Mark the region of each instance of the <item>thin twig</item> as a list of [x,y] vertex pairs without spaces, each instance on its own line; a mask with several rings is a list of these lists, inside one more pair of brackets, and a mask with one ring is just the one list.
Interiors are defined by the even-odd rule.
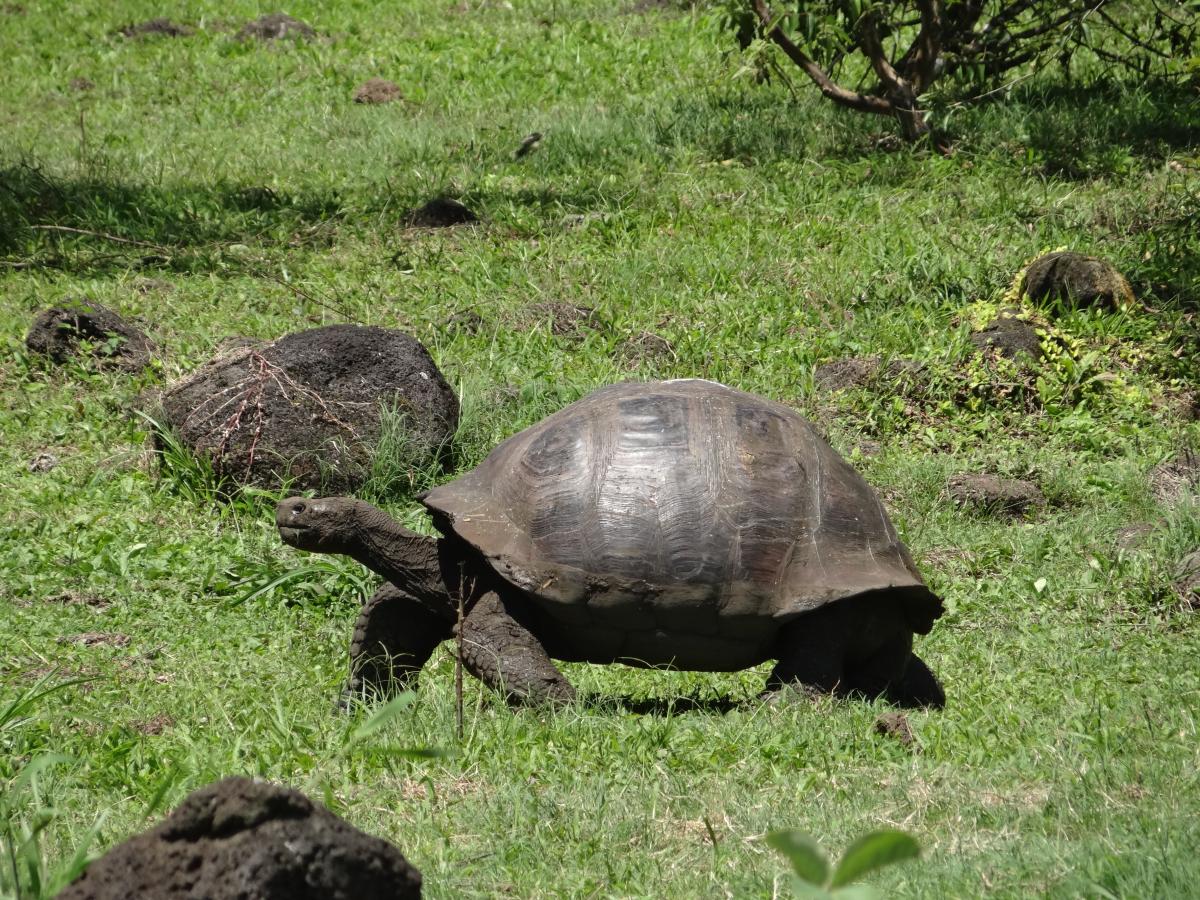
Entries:
[[121,237],[103,232],[66,226],[36,224],[28,226],[32,229],[62,232],[77,234],[88,236],[97,237],[117,243],[154,249],[163,253],[169,253],[171,249],[160,245]]

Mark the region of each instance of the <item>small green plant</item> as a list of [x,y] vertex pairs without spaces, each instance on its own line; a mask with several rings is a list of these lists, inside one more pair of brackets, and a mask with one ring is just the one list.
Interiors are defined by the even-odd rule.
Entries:
[[835,866],[831,867],[828,858],[814,839],[796,830],[784,829],[770,832],[766,838],[768,845],[786,857],[792,865],[794,888],[798,895],[816,898],[837,897],[843,900],[863,900],[880,896],[872,887],[851,883],[867,874],[888,865],[920,857],[920,849],[916,840],[905,832],[892,829],[873,831],[861,837],[850,845]]

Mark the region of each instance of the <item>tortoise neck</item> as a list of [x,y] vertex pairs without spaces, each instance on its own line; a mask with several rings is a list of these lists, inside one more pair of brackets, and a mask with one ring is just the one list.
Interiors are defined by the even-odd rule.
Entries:
[[396,586],[422,600],[451,608],[454,604],[442,575],[441,554],[443,540],[417,534],[397,523],[380,510],[362,503],[355,511],[354,531],[357,539],[350,543],[349,555]]

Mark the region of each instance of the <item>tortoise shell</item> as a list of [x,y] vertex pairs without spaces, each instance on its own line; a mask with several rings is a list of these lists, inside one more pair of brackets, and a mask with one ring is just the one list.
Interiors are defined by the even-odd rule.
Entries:
[[682,667],[735,669],[769,657],[769,647],[782,625],[826,604],[858,595],[893,589],[925,632],[941,612],[940,600],[927,589],[874,491],[799,414],[784,405],[705,380],[690,379],[651,383],[624,383],[602,388],[499,444],[478,468],[422,497],[441,531],[467,541],[502,576],[562,625],[588,629],[579,641],[607,648],[577,652],[578,658],[633,657],[651,664],[674,662]]

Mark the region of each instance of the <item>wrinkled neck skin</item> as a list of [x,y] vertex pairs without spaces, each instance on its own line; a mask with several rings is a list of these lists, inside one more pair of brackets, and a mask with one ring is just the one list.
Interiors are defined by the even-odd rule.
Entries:
[[382,511],[363,503],[355,506],[352,527],[356,539],[350,542],[347,554],[388,581],[431,605],[444,606],[448,612],[456,607],[457,601],[452,598],[442,574],[441,554],[443,540],[417,534],[400,525]]

